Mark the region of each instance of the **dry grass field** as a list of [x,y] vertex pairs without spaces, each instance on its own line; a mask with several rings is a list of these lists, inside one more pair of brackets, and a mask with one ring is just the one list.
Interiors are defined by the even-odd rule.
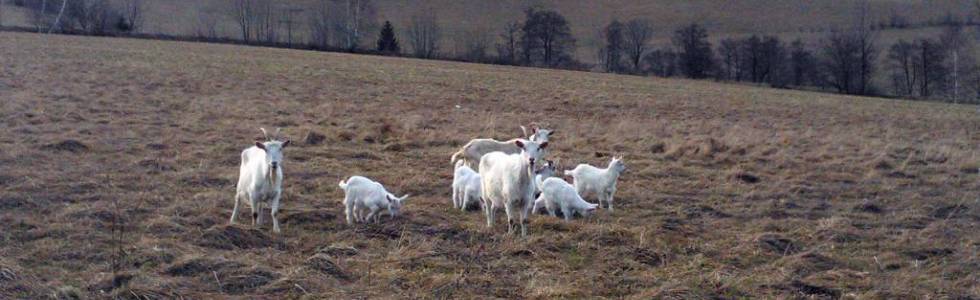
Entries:
[[[975,106],[874,99],[691,81],[210,44],[0,33],[0,298],[254,298],[656,298],[660,299],[747,298],[980,298],[980,154],[980,114]],[[624,155],[629,169],[620,179],[616,210],[567,222],[535,215],[527,238],[508,235],[502,218],[489,230],[481,213],[452,210],[450,154],[472,137],[510,138],[519,134],[518,125],[536,120],[557,129],[550,154],[568,168],[580,163],[605,165],[611,155]],[[296,143],[285,151],[282,235],[273,235],[268,221],[260,228],[228,225],[241,151],[260,135],[258,127],[280,127]],[[345,225],[338,181],[356,173],[376,178],[396,194],[413,193],[400,217],[377,224]],[[115,278],[109,265],[117,257],[122,266]]]

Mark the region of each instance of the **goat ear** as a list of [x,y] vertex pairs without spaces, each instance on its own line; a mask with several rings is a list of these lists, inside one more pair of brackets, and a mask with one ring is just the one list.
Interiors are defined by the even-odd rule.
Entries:
[[525,147],[524,143],[519,139],[515,141],[515,145],[522,149]]
[[290,144],[290,140],[286,140],[286,141],[282,143],[281,147],[284,148],[285,148]]
[[549,143],[547,142],[545,142],[541,144],[539,148],[540,149],[545,149],[548,145]]
[[256,140],[255,145],[256,147],[263,150],[264,152],[266,149],[264,143],[257,141]]

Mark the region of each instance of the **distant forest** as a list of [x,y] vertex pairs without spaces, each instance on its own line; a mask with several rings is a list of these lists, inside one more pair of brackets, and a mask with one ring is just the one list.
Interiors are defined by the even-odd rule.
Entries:
[[[380,19],[375,2],[368,0],[328,0],[310,1],[304,6],[285,6],[278,0],[227,0],[220,6],[209,6],[206,13],[199,13],[192,36],[177,36],[146,32],[147,0],[7,0],[0,2],[0,24],[4,29],[50,33],[171,39],[230,43],[326,51],[333,51],[536,67],[606,72],[642,76],[679,77],[851,94],[980,104],[980,65],[975,54],[980,22],[980,4],[966,18],[948,14],[941,18],[915,22],[898,14],[875,20],[871,5],[855,5],[847,25],[830,28],[810,28],[807,36],[790,39],[770,34],[753,34],[712,40],[710,31],[705,24],[693,23],[674,28],[659,28],[647,17],[615,19],[595,30],[600,38],[595,61],[585,62],[576,57],[579,41],[574,34],[569,19],[558,11],[547,6],[530,5],[521,12],[522,17],[492,31],[471,30],[449,36],[440,15],[431,10],[415,13],[406,23]],[[884,30],[927,28],[939,28],[941,33],[907,37],[884,41],[879,34]],[[25,24],[13,26],[3,23],[4,8],[13,7],[28,11]],[[234,36],[218,34],[219,21],[234,19]],[[459,47],[451,51],[441,51],[448,38]],[[655,34],[669,35],[669,43],[655,43]]]

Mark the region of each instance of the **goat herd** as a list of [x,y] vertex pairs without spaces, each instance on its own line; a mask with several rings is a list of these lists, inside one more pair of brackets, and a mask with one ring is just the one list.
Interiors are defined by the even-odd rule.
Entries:
[[[452,156],[451,161],[455,166],[452,187],[453,206],[464,211],[475,203],[481,206],[486,215],[488,227],[492,227],[497,209],[504,208],[507,216],[509,233],[519,226],[522,235],[526,235],[529,214],[539,212],[543,207],[553,218],[559,210],[566,221],[576,214],[588,216],[604,203],[612,212],[617,179],[626,167],[621,157],[615,157],[605,169],[583,164],[562,173],[573,178],[573,185],[557,176],[559,166],[553,161],[544,159],[549,143],[549,138],[555,131],[538,127],[532,123],[529,135],[526,127],[520,126],[527,138],[517,138],[504,142],[491,139],[473,139]],[[277,215],[281,197],[283,176],[282,170],[283,150],[291,143],[279,137],[279,128],[271,137],[264,128],[260,128],[266,140],[242,151],[239,179],[230,223],[234,224],[242,201],[247,201],[252,210],[253,225],[262,224],[260,204],[270,205],[274,233],[280,231]],[[392,217],[396,216],[409,195],[398,197],[387,191],[382,184],[362,176],[351,176],[345,181],[340,181],[339,186],[345,193],[344,203],[347,223],[370,221],[378,222],[383,208]],[[595,195],[598,204],[586,202],[582,195]]]

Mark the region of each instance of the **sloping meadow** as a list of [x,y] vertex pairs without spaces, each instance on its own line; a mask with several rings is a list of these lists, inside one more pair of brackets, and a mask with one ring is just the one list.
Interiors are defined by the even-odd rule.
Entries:
[[[222,45],[0,33],[0,149],[0,298],[97,296],[209,298],[224,295],[282,297],[528,297],[727,298],[780,296],[830,298],[978,297],[980,194],[980,121],[976,107],[850,97],[689,81]],[[548,155],[567,170],[582,162],[604,167],[612,156],[624,155],[628,169],[619,182],[615,212],[567,222],[544,216],[533,216],[528,238],[508,235],[502,218],[489,230],[481,212],[452,210],[450,154],[472,137],[512,138],[521,134],[518,125],[535,121],[555,130]],[[295,143],[285,150],[282,235],[272,234],[269,222],[253,229],[247,216],[240,225],[228,226],[241,151],[262,135],[257,127],[279,127]],[[378,180],[396,194],[412,193],[400,217],[377,224],[345,225],[338,181],[356,173]]]

